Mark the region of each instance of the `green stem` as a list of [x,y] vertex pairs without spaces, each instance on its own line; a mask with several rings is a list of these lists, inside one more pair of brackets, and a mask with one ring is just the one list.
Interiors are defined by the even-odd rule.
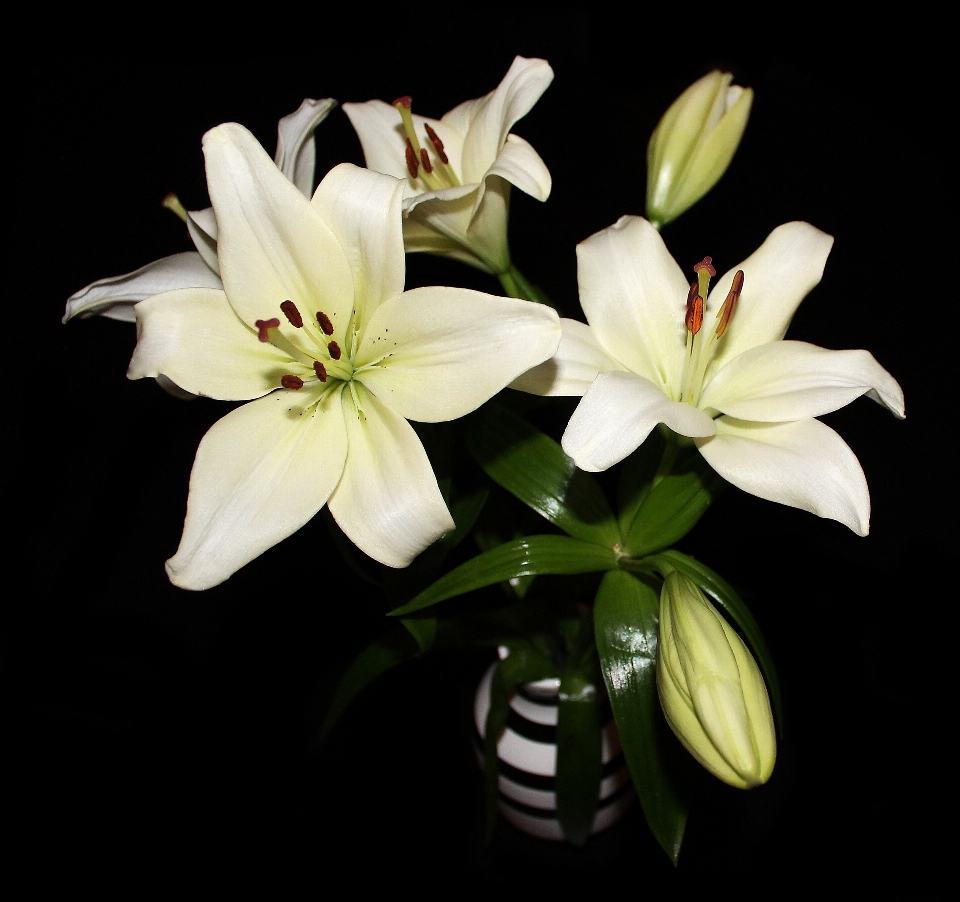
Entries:
[[660,483],[665,477],[669,475],[676,460],[679,452],[679,446],[671,440],[667,440],[656,472],[652,480],[651,489]]
[[530,282],[512,262],[509,269],[497,275],[507,296],[544,304],[556,308],[556,306],[542,290]]

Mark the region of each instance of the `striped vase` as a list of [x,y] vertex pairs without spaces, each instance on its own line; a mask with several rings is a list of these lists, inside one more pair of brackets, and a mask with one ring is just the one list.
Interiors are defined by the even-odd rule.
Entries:
[[[558,820],[555,787],[559,678],[552,678],[521,685],[511,700],[505,730],[498,744],[499,793],[498,808],[503,817],[520,830],[539,838],[563,841],[564,837]],[[598,805],[591,832],[595,834],[611,826],[627,811],[634,798],[633,789],[612,716],[607,708],[601,743],[602,775]],[[495,663],[485,673],[476,692],[474,710],[476,748],[481,767],[483,763],[482,745],[487,714],[490,706],[490,690]]]

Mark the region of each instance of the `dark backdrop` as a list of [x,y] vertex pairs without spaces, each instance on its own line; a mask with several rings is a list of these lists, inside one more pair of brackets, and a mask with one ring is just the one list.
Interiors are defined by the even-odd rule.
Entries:
[[[24,134],[14,149],[14,286],[6,335],[19,347],[6,493],[14,531],[23,538],[8,560],[12,590],[3,605],[4,692],[17,830],[40,878],[65,876],[78,886],[106,884],[132,872],[135,888],[194,871],[197,885],[228,887],[266,878],[282,898],[286,880],[305,877],[320,891],[345,877],[356,885],[406,883],[447,888],[512,881],[555,888],[682,890],[710,879],[745,893],[830,880],[919,899],[937,891],[943,848],[933,821],[947,787],[941,732],[955,706],[944,689],[946,577],[954,542],[955,460],[941,428],[956,304],[952,181],[939,122],[943,83],[935,46],[907,67],[898,62],[917,36],[863,33],[845,41],[741,41],[728,31],[715,44],[705,27],[627,33],[583,9],[482,23],[445,15],[419,38],[391,28],[312,30],[309,53],[291,39],[267,52],[259,42],[119,49],[100,40],[28,65],[22,85]],[[123,375],[136,338],[133,326],[100,318],[59,324],[66,297],[91,281],[191,247],[182,224],[159,203],[172,190],[192,209],[207,206],[200,137],[227,119],[245,123],[272,154],[277,120],[307,96],[359,101],[411,93],[419,112],[434,116],[497,85],[515,54],[546,57],[557,77],[542,99],[514,129],[538,150],[553,173],[553,195],[544,206],[515,191],[510,242],[516,263],[570,311],[576,309],[575,244],[625,213],[643,213],[646,142],[661,113],[691,81],[719,65],[756,90],[754,110],[739,153],[715,191],[664,232],[669,247],[684,267],[710,253],[722,272],[751,252],[779,223],[802,218],[837,237],[823,281],[801,307],[789,335],[830,348],[869,348],[906,392],[908,419],[901,423],[865,398],[824,419],[849,442],[865,469],[873,498],[872,533],[862,540],[840,525],[729,490],[682,545],[742,587],[771,643],[784,685],[787,733],[771,783],[748,794],[713,785],[693,815],[678,872],[654,845],[638,812],[581,851],[533,842],[501,824],[487,849],[480,844],[480,785],[469,742],[469,704],[487,655],[439,655],[405,666],[365,693],[323,750],[311,742],[336,673],[383,622],[373,600],[348,588],[322,525],[312,524],[215,589],[196,595],[171,587],[162,567],[178,543],[192,458],[202,434],[228,407],[213,401],[179,402],[148,381],[128,382]],[[340,161],[363,162],[358,141],[340,110],[317,129],[318,176]],[[458,264],[408,257],[408,285],[442,283],[497,291],[497,282]]]

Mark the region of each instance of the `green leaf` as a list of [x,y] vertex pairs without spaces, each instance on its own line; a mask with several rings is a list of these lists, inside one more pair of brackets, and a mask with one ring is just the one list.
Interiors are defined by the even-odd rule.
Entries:
[[406,604],[390,612],[391,616],[403,616],[473,590],[507,580],[528,575],[558,574],[563,575],[609,570],[616,567],[616,558],[613,550],[565,536],[549,535],[533,535],[509,542],[473,558],[446,574]]
[[397,625],[387,635],[376,640],[366,647],[349,666],[338,683],[330,706],[319,731],[317,743],[323,742],[354,698],[379,675],[416,656],[420,647],[413,642],[407,629]]
[[556,788],[558,817],[565,838],[574,845],[583,846],[589,837],[598,803],[602,771],[601,732],[596,687],[591,680],[577,671],[565,670],[560,679],[557,734]]
[[736,591],[717,573],[696,559],[670,548],[656,556],[652,560],[664,559],[674,568],[690,578],[723,609],[737,627],[755,657],[764,677],[771,700],[780,738],[783,739],[783,709],[778,676],[771,653],[758,624],[747,606]]
[[649,494],[662,457],[666,443],[658,430],[654,430],[642,444],[621,464],[618,488],[618,518],[621,534],[627,536],[641,507]]
[[467,420],[465,431],[468,447],[489,477],[538,513],[571,536],[610,548],[621,543],[621,536],[612,511],[595,478],[577,467],[556,442],[501,405],[488,403]]
[[648,824],[656,839],[676,866],[688,815],[687,807],[668,764],[672,736],[662,716],[656,682],[656,657],[658,637],[659,593],[623,570],[605,574],[597,593],[594,611],[596,642],[605,681],[625,757]]
[[437,621],[435,617],[412,617],[403,619],[400,621],[416,641],[420,653],[427,651],[433,645],[437,631]]
[[637,557],[650,554],[674,544],[689,532],[708,508],[724,482],[696,451],[689,450],[678,467],[655,484],[641,504],[624,539],[625,550],[632,556]]

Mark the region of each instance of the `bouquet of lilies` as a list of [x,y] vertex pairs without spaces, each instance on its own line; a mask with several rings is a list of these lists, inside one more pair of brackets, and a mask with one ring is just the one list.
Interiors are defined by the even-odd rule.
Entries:
[[[315,130],[337,107],[336,100],[308,100],[280,122],[275,159],[238,123],[220,124],[202,140],[211,208],[188,212],[174,195],[163,202],[184,221],[195,248],[88,286],[68,299],[65,319],[98,315],[137,323],[137,342],[127,376],[155,379],[171,393],[241,403],[209,429],[196,452],[181,543],[165,567],[172,583],[187,590],[208,590],[313,519],[326,548],[337,547],[361,581],[376,584],[389,613],[383,629],[342,676],[323,728],[326,733],[358,692],[393,666],[436,647],[469,643],[499,648],[484,736],[489,813],[496,811],[497,747],[511,696],[522,683],[558,678],[557,808],[565,837],[581,845],[590,834],[600,783],[601,707],[609,701],[631,778],[652,834],[676,863],[690,803],[673,771],[667,726],[707,772],[745,790],[768,781],[774,768],[780,704],[775,667],[752,612],[721,574],[677,548],[727,483],[753,495],[838,521],[863,537],[869,530],[870,501],[865,476],[851,448],[819,418],[865,394],[902,418],[904,393],[867,350],[835,351],[784,338],[799,303],[820,281],[834,239],[804,221],[778,225],[744,261],[719,275],[711,257],[677,264],[660,232],[707,193],[728,168],[748,121],[753,94],[717,70],[694,82],[667,110],[649,141],[646,218],[627,214],[576,247],[580,310],[565,318],[511,258],[508,231],[511,189],[548,202],[552,176],[533,146],[511,131],[549,86],[554,74],[545,60],[517,57],[497,89],[433,119],[414,112],[411,97],[342,105],[361,143],[367,168],[342,162],[314,184]],[[489,274],[502,295],[446,286],[405,289],[406,253],[443,255]],[[550,435],[560,396],[581,399],[567,422]],[[324,552],[303,565],[324,592]]]

